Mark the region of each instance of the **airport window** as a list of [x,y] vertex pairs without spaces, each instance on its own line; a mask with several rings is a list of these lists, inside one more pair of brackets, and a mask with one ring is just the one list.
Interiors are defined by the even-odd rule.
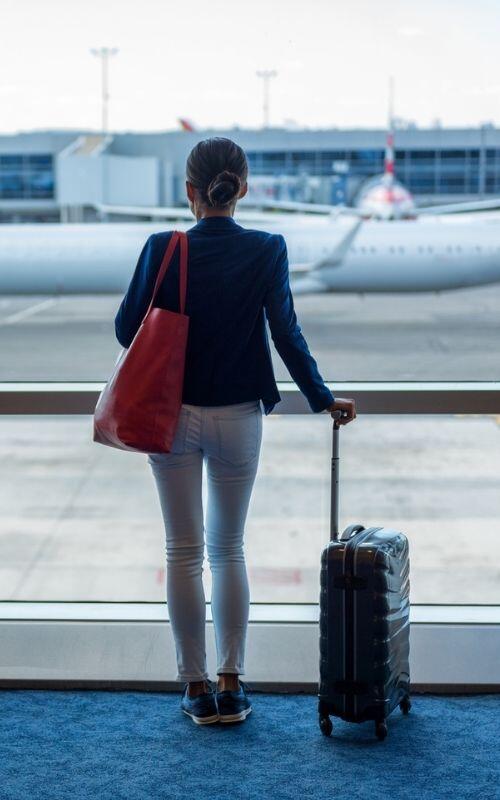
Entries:
[[277,167],[284,165],[286,158],[285,152],[268,152],[262,154],[264,163],[267,163],[272,165],[279,166]]
[[[2,548],[2,576],[0,600],[158,602],[164,600],[165,576],[163,524],[151,474],[143,454],[125,453],[95,445],[89,435],[92,419],[86,416],[0,416],[0,544]],[[349,444],[342,461],[342,485],[341,528],[354,518],[384,520],[385,525],[406,531],[411,543],[413,603],[500,603],[500,591],[495,560],[490,557],[500,536],[500,495],[498,485],[500,458],[494,418],[482,415],[467,417],[444,414],[426,416],[360,415],[349,434]],[[266,418],[259,471],[246,530],[246,555],[253,602],[317,603],[318,597],[318,555],[328,538],[330,423],[329,415],[291,414]],[[471,533],[471,519],[481,520],[481,548]],[[210,598],[211,576],[208,567],[203,574],[206,596]],[[286,564],[276,556],[287,551]],[[380,442],[384,442],[384,457],[380,461]],[[369,377],[377,378],[376,362]],[[134,486],[134,492],[124,491],[125,486]],[[430,546],[439,538],[440,548]]]
[[444,193],[461,193],[465,192],[466,188],[465,180],[463,176],[452,177],[448,176],[441,176],[440,181],[440,191]]
[[463,150],[446,149],[440,151],[440,159],[446,162],[454,160],[460,161],[461,164],[465,160],[467,151]]
[[19,155],[0,155],[0,168],[4,165],[11,166],[22,166],[23,160],[23,156]]
[[249,163],[249,172],[257,174],[262,174],[263,166],[263,153],[259,152],[253,152],[249,151],[247,155]]
[[435,158],[436,151],[432,150],[411,150],[408,154],[411,160],[430,160]]
[[303,163],[307,162],[310,163],[315,161],[316,156],[316,152],[292,152],[290,155],[292,163]]
[[487,175],[485,183],[486,187],[486,191],[490,193],[500,191],[500,176],[495,176]]
[[53,157],[50,155],[29,155],[28,158],[28,163],[33,166],[38,167],[42,166],[45,167],[51,167],[52,165]]
[[487,174],[494,174],[499,171],[500,165],[500,150],[490,149],[486,151],[486,166]]
[[49,199],[54,197],[54,178],[53,155],[30,154],[28,155],[0,155],[0,199]]
[[362,150],[356,150],[348,152],[348,158],[354,162],[360,162],[364,161],[373,162],[377,162],[383,160],[384,156],[384,150],[374,150],[364,149]]
[[466,191],[473,193],[477,193],[479,190],[479,181],[480,179],[479,172],[475,170],[470,171],[468,177],[466,174],[465,179],[467,186]]
[[342,162],[346,160],[346,151],[342,150],[333,150],[331,151],[322,151],[318,152],[318,160],[323,163],[327,164],[331,166],[333,161],[342,161]]
[[407,179],[408,188],[411,192],[416,194],[433,193],[435,185],[434,180],[430,179],[422,179],[413,175],[409,175]]
[[431,187],[434,185],[435,176],[434,172],[430,173],[429,172],[425,173],[414,171],[416,170],[412,170],[407,173],[408,175],[408,180],[411,182],[413,189]]
[[5,171],[5,172],[0,173],[0,198],[7,199],[24,198],[26,194],[23,179],[16,173],[10,173]]

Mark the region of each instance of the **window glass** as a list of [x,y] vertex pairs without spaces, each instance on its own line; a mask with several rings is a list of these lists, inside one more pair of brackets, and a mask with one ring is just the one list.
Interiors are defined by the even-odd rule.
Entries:
[[[164,529],[156,489],[145,454],[121,452],[90,442],[91,419],[87,417],[0,417],[0,546],[2,553],[0,579],[1,600],[162,601],[165,597]],[[496,417],[418,416],[363,416],[341,431],[341,528],[353,522],[401,529],[410,540],[412,603],[500,604],[497,566],[500,556],[500,494],[497,487],[500,470],[500,428]],[[252,602],[318,602],[320,553],[329,538],[329,500],[331,421],[327,414],[265,417],[260,465],[246,527],[246,555]],[[211,573],[206,561],[203,577],[208,602],[211,589]]]

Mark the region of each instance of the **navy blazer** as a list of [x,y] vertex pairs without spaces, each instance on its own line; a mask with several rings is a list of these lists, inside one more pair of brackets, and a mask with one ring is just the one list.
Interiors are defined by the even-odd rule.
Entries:
[[[281,399],[275,380],[266,327],[266,316],[273,341],[291,376],[306,397],[313,412],[325,410],[335,399],[324,383],[298,324],[289,283],[287,248],[283,235],[241,227],[232,217],[216,216],[203,218],[188,230],[188,275],[185,313],[190,317],[182,403],[210,406],[232,404],[260,399],[267,415]],[[141,251],[132,279],[115,317],[116,338],[123,347],[129,347],[141,323],[150,301],[160,264],[173,231],[151,234]],[[178,244],[165,277],[157,293],[154,306],[179,311],[179,246]]]

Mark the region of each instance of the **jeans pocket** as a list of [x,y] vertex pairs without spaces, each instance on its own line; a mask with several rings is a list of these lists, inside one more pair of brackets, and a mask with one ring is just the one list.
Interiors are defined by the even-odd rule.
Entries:
[[260,408],[242,414],[227,416],[214,416],[214,422],[217,440],[217,453],[219,460],[234,466],[243,466],[255,459],[259,451],[262,432],[262,413]]

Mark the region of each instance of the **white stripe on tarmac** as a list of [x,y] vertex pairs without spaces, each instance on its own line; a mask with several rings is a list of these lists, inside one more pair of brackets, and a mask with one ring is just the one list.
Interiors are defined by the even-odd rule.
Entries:
[[9,315],[0,321],[0,325],[13,324],[33,315],[46,308],[51,306],[56,302],[56,298],[51,298],[35,304],[27,308]]

